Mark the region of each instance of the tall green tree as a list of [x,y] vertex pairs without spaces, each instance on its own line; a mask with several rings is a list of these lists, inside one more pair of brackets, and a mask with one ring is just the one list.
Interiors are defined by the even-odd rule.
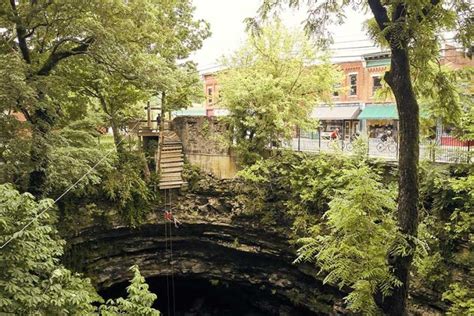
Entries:
[[[51,199],[44,199],[37,202],[31,194],[27,193],[21,194],[10,184],[1,184],[0,189],[0,245],[5,245],[0,250],[0,313],[10,315],[92,315],[96,314],[107,315],[159,315],[159,312],[151,307],[157,296],[148,291],[148,286],[136,266],[130,267],[134,275],[131,281],[131,285],[127,288],[128,297],[111,300],[100,306],[99,310],[93,305],[103,301],[91,284],[90,280],[65,268],[60,262],[65,242],[59,238],[58,232],[55,228],[55,219],[50,210],[42,212],[46,209],[53,208]],[[14,239],[8,241],[13,235]]]
[[[28,193],[21,194],[9,184],[1,184],[0,189],[0,241],[2,245],[8,241],[11,236],[15,238],[0,250],[0,298],[0,313],[31,315],[59,315],[63,314],[82,315],[94,312],[93,302],[101,301],[88,279],[84,279],[79,275],[68,270],[60,264],[60,258],[63,253],[64,241],[58,238],[58,234],[54,226],[54,217],[48,212],[41,213],[44,209],[52,206],[53,200],[43,200],[36,202],[32,195]],[[27,228],[21,231],[22,227],[35,218]]]
[[[265,0],[260,8],[260,16],[265,19],[272,12],[279,9],[281,4],[288,4],[291,8],[299,7],[304,3],[308,5],[308,15],[306,29],[312,34],[326,39],[330,37],[329,23],[342,23],[344,19],[344,9],[351,7],[357,8],[362,11],[370,10],[374,17],[369,23],[369,32],[378,44],[389,49],[391,53],[391,67],[385,74],[384,79],[390,87],[396,99],[400,123],[399,142],[399,187],[397,221],[399,229],[404,236],[409,245],[415,249],[414,239],[417,235],[418,219],[418,199],[419,195],[418,174],[419,146],[419,111],[418,98],[427,90],[417,88],[426,83],[435,83],[434,88],[438,90],[440,101],[450,99],[449,106],[459,106],[454,98],[449,97],[453,92],[443,73],[427,65],[433,62],[437,63],[440,56],[440,33],[444,31],[452,31],[456,33],[456,40],[465,47],[471,47],[474,31],[472,26],[473,10],[471,2],[467,0],[446,1],[442,0],[400,0],[392,1],[370,0],[361,2],[349,1],[336,2],[332,1]],[[392,315],[407,315],[406,304],[409,289],[410,269],[414,251],[410,251],[405,255],[389,255],[388,259],[395,275],[401,282],[401,286],[395,288],[383,301],[381,305],[386,313]],[[249,19],[249,27],[258,30],[258,20]]]
[[123,315],[155,316],[159,316],[161,312],[151,307],[157,298],[156,294],[149,292],[148,287],[143,276],[140,273],[138,266],[135,265],[130,268],[134,275],[129,286],[127,288],[128,298],[119,298],[116,300],[111,300],[107,301],[106,305],[102,305],[100,308],[100,315],[106,316]]
[[293,32],[285,28],[281,22],[264,26],[260,37],[251,34],[243,46],[223,62],[226,68],[218,76],[220,87],[220,106],[227,108],[230,112],[228,119],[232,127],[237,144],[237,148],[243,161],[247,163],[252,163],[268,149],[270,144],[280,146],[281,140],[290,139],[295,126],[303,128],[317,124],[309,119],[311,110],[320,102],[329,101],[331,92],[339,77],[336,68],[329,64],[325,51],[318,51],[317,47],[301,32]]
[[357,164],[343,171],[339,181],[345,183],[342,189],[337,190],[333,198],[329,203],[329,209],[323,216],[324,221],[312,228],[312,237],[300,239],[304,246],[299,251],[298,261],[316,261],[318,265],[326,274],[324,281],[329,283],[351,288],[351,292],[345,298],[351,311],[361,312],[365,315],[379,315],[379,309],[374,299],[377,293],[387,294],[395,287],[400,285],[400,281],[390,272],[390,268],[386,260],[386,252],[393,251],[391,247],[397,236],[396,226],[393,214],[396,207],[395,198],[396,194],[393,186],[387,187],[381,182],[381,178],[367,164]]
[[[61,67],[72,67],[72,63],[85,59],[121,75],[127,80],[135,78],[127,72],[141,61],[143,54],[159,56],[172,64],[175,59],[187,57],[191,49],[201,46],[202,39],[208,32],[208,24],[193,19],[193,8],[190,1],[139,0],[127,1],[105,0],[51,1],[47,0],[27,1],[11,1],[1,1],[0,8],[1,41],[0,46],[2,69],[10,64],[15,65],[15,71],[8,75],[6,81],[7,85],[2,87],[1,95],[10,100],[6,107],[23,113],[32,126],[32,138],[30,154],[31,162],[31,170],[29,178],[29,191],[38,196],[46,194],[43,187],[47,177],[48,157],[50,151],[49,138],[50,133],[60,115],[63,104],[62,99],[70,93],[68,85],[64,85],[66,72],[59,71]],[[75,70],[77,75],[86,70],[76,66]]]

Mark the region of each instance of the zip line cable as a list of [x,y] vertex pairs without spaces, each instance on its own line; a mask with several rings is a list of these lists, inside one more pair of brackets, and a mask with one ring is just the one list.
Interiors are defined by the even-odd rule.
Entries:
[[[32,219],[21,229],[13,234],[5,243],[0,246],[0,249],[3,249],[7,245],[26,229],[41,216],[60,200],[69,192],[73,189],[84,179],[101,163],[113,152],[115,151],[115,147],[106,153],[100,160],[81,177],[73,184],[62,193],[59,197],[54,200],[52,204],[47,207],[39,213]],[[124,136],[115,146],[119,145],[126,139]],[[137,122],[131,130],[133,132],[140,122]]]

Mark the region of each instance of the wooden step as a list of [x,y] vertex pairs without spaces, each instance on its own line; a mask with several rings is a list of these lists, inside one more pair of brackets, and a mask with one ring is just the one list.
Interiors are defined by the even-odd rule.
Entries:
[[183,169],[183,167],[177,167],[173,168],[166,168],[161,170],[162,175],[163,174],[168,173],[180,172],[181,173]]
[[170,157],[182,157],[184,156],[182,152],[181,151],[177,151],[173,152],[161,151],[163,152],[160,152],[163,157],[165,156]]
[[160,152],[165,153],[183,153],[183,150],[181,149],[168,149],[164,148],[160,150]]
[[173,163],[184,162],[184,159],[181,157],[177,157],[173,158],[162,158],[160,161],[160,162],[163,166],[163,164]]
[[178,178],[182,179],[182,177],[181,172],[170,172],[168,173],[160,173],[160,183],[163,180],[171,178]]
[[184,185],[186,184],[184,183],[178,183],[180,184],[166,185],[164,184],[159,186],[160,190],[173,189],[179,189]]
[[183,179],[179,178],[168,178],[170,179],[165,179],[162,181],[160,181],[160,185],[163,184],[172,183],[179,182],[183,182]]
[[171,150],[169,151],[162,151],[160,152],[164,155],[172,156],[173,155],[181,155],[184,153],[180,150]]
[[182,147],[178,146],[164,146],[160,149],[163,151],[174,151],[174,150],[178,151],[182,151],[183,149]]
[[172,163],[161,163],[161,169],[177,167],[180,167],[184,165],[184,162],[174,162]]
[[166,180],[160,181],[160,185],[165,184],[178,184],[187,183],[184,180],[180,179],[176,180]]
[[168,160],[184,160],[184,159],[183,155],[161,155],[161,157],[160,157],[162,162],[166,162]]
[[162,147],[171,146],[180,146],[180,147],[182,146],[182,142],[180,141],[167,141],[165,140],[162,145],[164,146]]
[[176,180],[174,181],[160,181],[159,186],[160,184],[160,189],[162,185],[180,185],[185,183],[185,181],[181,180]]
[[160,181],[161,179],[176,178],[180,178],[181,180],[181,172],[169,172],[167,173],[161,173],[160,176]]
[[173,177],[181,177],[181,172],[170,172],[166,173],[162,173],[161,175],[161,179],[162,178],[168,177],[166,178]]
[[184,161],[184,160],[183,156],[178,156],[174,157],[170,156],[171,157],[163,157],[162,155],[160,162],[160,163],[175,162],[179,162]]

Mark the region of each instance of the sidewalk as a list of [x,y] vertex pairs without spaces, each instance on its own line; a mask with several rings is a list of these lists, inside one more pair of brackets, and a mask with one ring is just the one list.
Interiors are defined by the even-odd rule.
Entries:
[[[434,162],[451,163],[474,163],[474,149],[469,146],[455,146],[437,145],[433,143],[420,143],[420,160],[429,160]],[[348,155],[352,155],[352,150],[348,150],[346,147],[349,141],[345,141],[343,146],[339,145],[339,148],[344,147],[341,149],[334,149],[334,145],[328,140],[321,139],[299,138],[294,138],[289,142],[291,143],[283,146],[286,148],[290,148],[296,151],[319,153],[317,152],[339,152]],[[380,158],[392,161],[398,161],[398,144],[395,143],[395,146],[386,146],[381,150],[377,149],[377,145],[380,141],[377,139],[369,139],[368,148],[368,156],[374,158]]]

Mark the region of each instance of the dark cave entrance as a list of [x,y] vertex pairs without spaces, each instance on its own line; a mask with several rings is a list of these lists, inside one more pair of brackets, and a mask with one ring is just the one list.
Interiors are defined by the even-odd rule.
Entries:
[[[159,310],[164,316],[215,316],[219,315],[234,316],[292,315],[304,316],[316,314],[303,307],[294,306],[289,300],[276,292],[250,284],[232,283],[196,278],[183,278],[174,276],[175,295],[175,314],[173,310],[172,285],[171,278],[161,277],[146,278],[152,292],[158,296],[153,307]],[[130,282],[121,282],[99,292],[105,300],[112,298],[126,297],[126,288]],[[168,288],[171,293],[168,298]]]

